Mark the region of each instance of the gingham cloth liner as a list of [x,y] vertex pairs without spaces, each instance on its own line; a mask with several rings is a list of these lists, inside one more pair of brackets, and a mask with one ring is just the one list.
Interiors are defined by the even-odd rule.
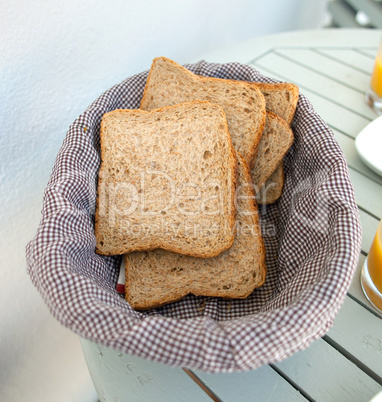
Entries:
[[[144,313],[134,311],[114,290],[117,282],[121,257],[102,257],[95,254],[94,220],[97,176],[100,164],[99,149],[99,130],[102,114],[117,108],[138,108],[148,73],[145,71],[126,80],[102,94],[70,127],[56,161],[44,195],[42,218],[35,237],[27,246],[28,273],[54,316],[64,325],[82,337],[123,352],[172,365],[198,369],[211,372],[229,372],[253,369],[261,365],[281,360],[295,352],[305,348],[315,339],[322,336],[329,328],[344,299],[357,263],[361,240],[361,231],[357,209],[345,159],[331,131],[317,114],[305,96],[301,94],[293,124],[295,143],[285,158],[286,182],[282,199],[274,205],[260,208],[266,248],[268,273],[265,285],[255,291],[247,300],[232,300],[189,296],[178,302]],[[253,81],[274,82],[249,66],[235,63],[214,64],[203,62],[185,66],[195,73],[207,76]]]

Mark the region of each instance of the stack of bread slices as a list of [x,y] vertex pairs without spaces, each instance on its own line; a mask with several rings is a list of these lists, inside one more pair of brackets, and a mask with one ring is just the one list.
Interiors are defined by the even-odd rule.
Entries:
[[161,57],[153,60],[139,110],[115,110],[104,115],[101,124],[101,166],[99,174],[95,228],[97,253],[104,255],[124,255],[125,269],[125,298],[136,310],[147,310],[178,300],[189,294],[229,298],[246,298],[265,281],[266,272],[264,244],[260,224],[257,204],[273,203],[281,196],[284,182],[283,158],[293,142],[293,133],[290,127],[298,100],[298,88],[291,83],[267,84],[198,76],[171,60]]

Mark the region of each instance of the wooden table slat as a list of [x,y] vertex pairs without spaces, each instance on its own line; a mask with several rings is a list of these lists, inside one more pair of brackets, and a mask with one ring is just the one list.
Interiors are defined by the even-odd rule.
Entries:
[[382,390],[382,386],[380,385],[334,348],[322,339],[319,339],[311,344],[305,351],[300,351],[283,361],[275,365],[282,373],[304,390],[304,392],[314,400],[329,402],[347,401],[348,402],[358,402],[369,401],[373,395]]
[[382,218],[382,188],[379,184],[358,172],[350,168],[350,177],[355,190],[355,194],[357,203],[361,208],[380,219]]
[[371,49],[364,48],[358,49],[342,49],[340,53],[337,49],[323,49],[325,48],[316,49],[317,52],[325,55],[341,62],[359,70],[370,75],[372,70],[377,49],[375,46]]
[[370,49],[365,48],[361,49],[355,49],[360,51],[359,52],[365,55],[366,55],[372,60],[371,65],[372,66],[374,65],[374,61],[377,53],[377,47]]
[[311,70],[332,80],[338,81],[342,85],[351,88],[364,94],[369,84],[370,78],[370,71],[366,72],[361,71],[341,61],[341,57],[342,49],[338,49],[337,52],[338,58],[334,59],[318,52],[313,49],[282,49],[276,49],[276,54],[281,56]]
[[[300,88],[300,92],[306,96],[312,104],[317,112],[327,124],[334,128],[343,132],[354,138],[372,119],[357,115],[354,115],[352,111],[345,108],[318,93],[313,92],[306,88]],[[252,65],[266,76],[272,77],[284,81],[289,81],[295,83],[295,81],[286,77],[281,71],[279,74],[275,74],[272,70],[266,69],[257,64]]]
[[[195,375],[210,389],[225,402],[235,402],[260,401],[277,402],[281,401],[290,402],[306,401],[305,397],[274,370],[269,366],[265,365],[255,370],[241,373],[233,373],[211,374],[199,371],[194,371]],[[245,390],[245,392],[238,392],[238,390]]]
[[[180,368],[170,367],[159,363],[146,360],[137,356],[123,354],[110,348],[103,347],[81,337],[81,345],[95,385],[97,393],[101,401],[137,401],[145,402],[149,401],[176,402],[212,401],[204,390],[192,380],[188,374]],[[100,384],[107,384],[107,387],[101,387]]]
[[346,296],[344,303],[335,319],[334,324],[326,336],[342,347],[341,350],[344,350],[347,357],[351,359],[355,359],[361,363],[371,371],[380,383],[382,388],[382,369],[381,365],[382,353],[382,343],[380,337],[380,318],[373,314],[367,311],[355,301]]
[[256,61],[256,65],[271,69],[277,67],[287,79],[295,83],[301,87],[308,89],[313,92],[318,93],[335,103],[350,110],[353,114],[357,114],[363,117],[371,119],[375,119],[375,114],[364,102],[364,94],[335,81],[294,61],[284,58],[273,52],[271,52],[260,59]]

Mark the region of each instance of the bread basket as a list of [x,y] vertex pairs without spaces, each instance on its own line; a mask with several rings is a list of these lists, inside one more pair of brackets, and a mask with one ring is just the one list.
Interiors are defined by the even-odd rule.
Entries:
[[[33,283],[41,294],[54,317],[62,324],[83,338],[125,353],[171,365],[216,372],[230,372],[247,370],[281,360],[306,347],[329,329],[343,301],[355,270],[360,250],[361,234],[358,212],[345,158],[330,129],[316,112],[306,97],[301,93],[292,127],[296,140],[284,160],[286,180],[282,197],[274,204],[260,207],[261,225],[266,248],[267,274],[266,283],[244,300],[230,300],[190,295],[179,301],[160,308],[144,312],[136,311],[115,291],[122,257],[103,257],[95,253],[94,219],[96,200],[97,175],[100,165],[99,133],[102,114],[118,108],[138,109],[148,73],[144,71],[103,92],[71,125],[56,159],[44,196],[41,222],[34,238],[27,246],[27,269]],[[249,66],[236,63],[213,64],[203,61],[185,67],[197,74],[221,78],[252,81],[275,82]]]

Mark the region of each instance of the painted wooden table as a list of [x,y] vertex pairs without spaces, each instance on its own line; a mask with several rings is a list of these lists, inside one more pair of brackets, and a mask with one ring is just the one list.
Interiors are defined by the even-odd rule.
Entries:
[[382,215],[382,177],[374,173],[360,160],[355,148],[355,139],[358,133],[377,116],[364,102],[364,94],[368,86],[381,31],[375,30],[320,30],[287,33],[258,38],[225,48],[205,56],[205,60],[213,62],[226,62],[235,61],[251,65],[265,75],[297,84],[301,92],[307,96],[320,116],[329,124],[347,159],[360,213],[363,232],[362,250],[354,279],[345,301],[330,331],[322,338],[316,341],[306,350],[295,354],[282,362],[265,366],[251,372],[228,374],[208,374],[197,371],[192,372],[155,363],[131,356],[123,355],[81,339],[85,356],[100,399],[108,401],[206,401],[212,399],[226,401],[347,401],[369,401],[382,390],[382,316],[372,307],[363,294],[359,281],[361,269]]

